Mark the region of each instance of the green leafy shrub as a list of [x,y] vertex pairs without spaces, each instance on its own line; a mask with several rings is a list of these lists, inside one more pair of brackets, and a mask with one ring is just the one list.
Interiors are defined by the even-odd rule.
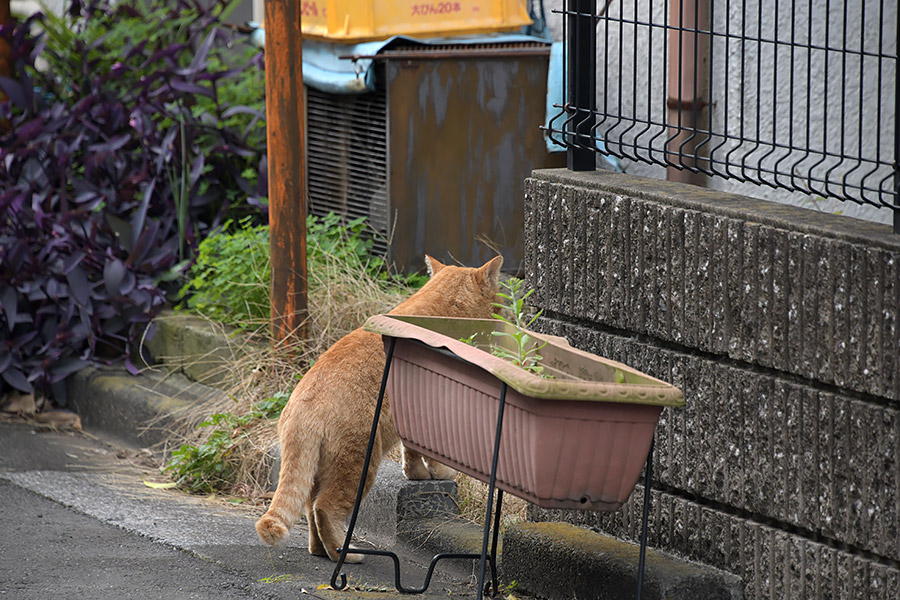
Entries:
[[427,276],[415,274],[402,275],[390,272],[382,258],[373,254],[374,240],[368,229],[365,217],[360,217],[344,223],[339,215],[332,212],[321,218],[312,216],[307,219],[307,251],[311,269],[326,262],[336,262],[363,269],[367,275],[377,280],[395,283],[412,288],[419,288],[428,280]]
[[213,428],[203,441],[196,444],[182,444],[177,450],[173,451],[164,471],[170,474],[180,488],[197,493],[215,493],[226,489],[233,485],[239,465],[235,452],[239,445],[250,439],[252,426],[257,422],[274,419],[279,416],[290,396],[285,393],[281,393],[256,403],[248,413],[238,416],[230,412],[214,414],[197,427],[202,428]]
[[[51,88],[47,78],[39,78],[37,84],[50,87],[51,94],[73,107],[88,94],[99,94],[132,110],[130,128],[148,138],[143,152],[162,158],[156,164],[169,172],[170,193],[177,196],[179,187],[184,186],[189,201],[208,205],[211,210],[229,206],[231,211],[247,210],[247,198],[253,206],[264,208],[266,190],[259,187],[266,149],[264,56],[245,36],[230,32],[225,21],[242,0],[213,0],[205,5],[189,0],[150,0],[115,2],[108,0],[88,0],[72,4],[67,15],[59,16],[47,10],[41,24],[48,42],[42,56],[55,83]],[[167,135],[168,148],[159,148],[155,135]],[[157,109],[153,114],[145,106]]]
[[264,221],[266,208],[263,54],[221,21],[239,0],[79,0],[68,2],[63,16],[36,13],[19,24],[0,24],[0,43],[9,48],[9,77],[0,77],[0,344],[0,396],[12,390],[41,395],[64,407],[67,401],[66,378],[91,363],[121,361],[132,374],[139,371],[130,359],[148,322],[160,311],[200,240],[227,220],[250,214]]
[[307,216],[307,244],[308,260],[312,263],[329,257],[335,261],[366,266],[367,271],[372,274],[381,273],[384,263],[382,259],[371,255],[373,244],[371,237],[364,235],[366,227],[365,218],[361,217],[351,220],[344,225],[339,215],[329,212],[325,217]]
[[[268,321],[270,313],[270,273],[269,226],[253,226],[251,221],[244,219],[237,228],[232,230],[232,222],[227,223],[223,230],[200,243],[196,264],[189,270],[187,282],[180,291],[188,309],[217,321],[244,329],[253,329]],[[320,279],[313,272],[334,270],[335,265],[345,273],[358,272],[374,280],[411,287],[423,285],[426,279],[416,276],[390,277],[382,258],[371,255],[373,243],[371,236],[367,235],[365,219],[360,217],[343,224],[340,216],[330,212],[326,217],[307,216],[307,268],[310,273],[310,288]]]
[[269,280],[270,276],[269,245],[269,226],[253,226],[245,219],[239,228],[229,233],[224,231],[208,237],[200,243],[196,262],[188,274],[188,281],[180,291],[183,296],[190,295],[187,301],[189,308],[214,320],[239,327],[258,323],[269,318],[270,308]]

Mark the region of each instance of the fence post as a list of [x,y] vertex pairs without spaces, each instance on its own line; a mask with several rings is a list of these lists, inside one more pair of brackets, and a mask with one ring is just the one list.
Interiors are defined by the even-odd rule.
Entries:
[[296,342],[306,338],[307,296],[306,231],[305,133],[304,128],[305,112],[302,80],[301,3],[295,0],[265,0],[265,57],[267,144],[271,270],[271,328],[274,342]]
[[593,127],[596,119],[594,112],[596,105],[595,75],[596,67],[596,0],[567,0],[567,82],[567,102],[570,116],[566,126],[567,132],[565,138],[568,144],[567,157],[567,168],[573,171],[587,171],[594,170],[596,166],[596,157]]

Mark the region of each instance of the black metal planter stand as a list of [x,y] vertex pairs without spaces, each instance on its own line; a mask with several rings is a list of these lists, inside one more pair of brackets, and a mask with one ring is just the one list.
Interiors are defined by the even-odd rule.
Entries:
[[[422,587],[407,588],[401,584],[399,557],[391,551],[357,548],[353,548],[352,553],[390,557],[394,565],[395,587],[400,593],[417,594],[425,592],[428,588],[436,566],[439,561],[447,559],[466,559],[479,560],[477,600],[482,600],[484,594],[493,595],[498,591],[498,584],[496,559],[503,491],[496,488],[496,476],[508,384],[501,382],[499,406],[488,491],[488,498],[484,523],[481,554],[463,553],[444,553],[435,555],[431,561]],[[390,338],[386,355],[386,360],[362,472],[353,509],[343,545],[330,582],[331,588],[341,590],[347,587],[347,577],[341,571],[347,556],[362,500],[376,434],[396,342],[396,338]],[[641,600],[645,562],[652,470],[653,441],[651,444],[645,471],[645,481],[637,585],[637,599]],[[491,581],[485,586],[485,578],[488,563],[491,569]],[[496,510],[494,510],[494,495],[497,491]]]

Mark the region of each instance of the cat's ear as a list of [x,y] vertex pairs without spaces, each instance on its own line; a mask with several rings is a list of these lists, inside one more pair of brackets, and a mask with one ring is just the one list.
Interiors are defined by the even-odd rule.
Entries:
[[440,262],[432,257],[426,254],[425,259],[426,266],[429,277],[433,277],[436,273],[443,269],[445,265]]
[[502,255],[498,255],[479,268],[479,272],[484,276],[486,281],[495,286],[498,284],[501,268],[503,263],[503,259]]

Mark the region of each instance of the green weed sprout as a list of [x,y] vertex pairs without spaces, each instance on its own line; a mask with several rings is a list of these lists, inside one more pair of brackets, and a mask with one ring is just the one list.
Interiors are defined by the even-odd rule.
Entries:
[[497,293],[506,303],[492,303],[496,307],[507,311],[512,315],[512,319],[500,313],[496,313],[491,316],[510,325],[516,330],[512,333],[504,331],[494,331],[493,335],[499,337],[506,337],[512,339],[514,343],[514,351],[497,344],[492,344],[492,353],[531,373],[544,377],[550,377],[544,373],[544,368],[540,363],[542,356],[538,353],[546,344],[537,345],[535,340],[525,331],[542,313],[542,309],[528,319],[525,309],[525,301],[534,291],[524,292],[522,279],[511,278],[501,283],[501,291]]
[[181,489],[197,493],[214,493],[228,487],[233,478],[234,465],[231,456],[235,448],[250,435],[247,429],[255,420],[277,419],[287,402],[290,394],[280,393],[273,397],[257,402],[247,414],[237,416],[229,412],[212,415],[197,427],[213,427],[212,433],[207,440],[196,445],[184,444],[172,452],[170,460],[163,470],[171,475]]

